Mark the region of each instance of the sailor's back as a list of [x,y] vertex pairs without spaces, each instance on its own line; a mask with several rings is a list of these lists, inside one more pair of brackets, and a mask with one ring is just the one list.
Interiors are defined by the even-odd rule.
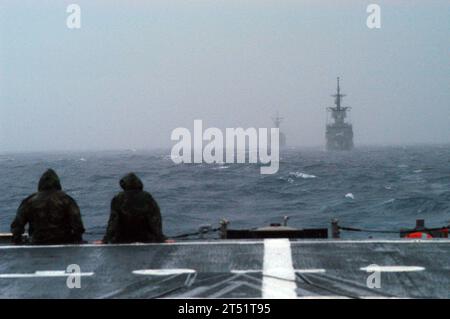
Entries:
[[25,226],[29,224],[28,232],[32,243],[37,244],[53,244],[74,243],[81,242],[84,230],[79,209],[74,199],[61,190],[61,186],[57,174],[52,170],[47,170],[42,176],[39,183],[38,191],[24,199],[18,209],[16,217],[11,225],[11,230],[13,234],[13,240],[16,244],[21,242],[21,237],[24,232]]
[[111,201],[111,213],[106,233],[104,239],[105,243],[154,242],[163,242],[165,238],[162,232],[162,224],[160,210],[159,206],[150,194],[143,190],[143,185],[140,179],[134,174],[130,173],[123,177],[120,182],[123,191],[117,194]]

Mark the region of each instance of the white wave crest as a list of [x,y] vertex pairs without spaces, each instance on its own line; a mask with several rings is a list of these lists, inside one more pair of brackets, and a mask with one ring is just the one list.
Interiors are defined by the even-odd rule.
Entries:
[[230,167],[229,166],[221,165],[222,166],[213,167],[214,170],[226,169]]
[[301,172],[290,172],[289,175],[291,176],[295,176],[297,178],[301,178],[306,179],[315,178],[318,176],[308,174]]
[[345,198],[354,199],[354,195],[351,193],[347,193],[345,196]]

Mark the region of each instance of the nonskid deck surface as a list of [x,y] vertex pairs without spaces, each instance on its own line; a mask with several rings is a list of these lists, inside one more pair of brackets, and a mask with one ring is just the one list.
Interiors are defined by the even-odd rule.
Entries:
[[[450,240],[413,241],[397,240],[333,241],[329,240],[309,241],[290,241],[286,239],[267,239],[259,241],[232,241],[186,242],[174,244],[51,246],[0,246],[0,298],[227,298],[334,298],[338,297],[355,298],[426,298],[450,298]],[[75,280],[66,271],[67,267],[74,264],[79,265],[81,272],[79,276],[81,288],[68,288],[67,283]],[[371,275],[370,283],[380,283],[380,288],[369,288],[366,283]],[[379,271],[379,280],[373,277],[373,270]]]

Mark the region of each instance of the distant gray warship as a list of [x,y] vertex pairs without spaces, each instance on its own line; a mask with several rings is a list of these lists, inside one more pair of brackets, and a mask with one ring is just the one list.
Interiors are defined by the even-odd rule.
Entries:
[[335,97],[335,107],[328,107],[327,111],[331,113],[331,118],[329,121],[327,116],[326,133],[326,146],[327,150],[350,150],[354,147],[353,140],[353,131],[352,124],[346,121],[347,113],[352,108],[348,107],[341,106],[342,99],[345,95],[340,93],[340,79],[338,76],[337,81],[337,93],[332,97]]
[[[280,128],[280,125],[283,119],[284,118],[280,117],[278,111],[275,116],[275,117],[272,118],[275,128]],[[279,144],[280,148],[286,146],[286,137],[280,130],[279,133]]]

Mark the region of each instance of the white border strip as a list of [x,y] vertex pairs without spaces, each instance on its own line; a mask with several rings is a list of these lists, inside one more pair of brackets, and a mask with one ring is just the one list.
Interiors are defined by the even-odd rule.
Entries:
[[81,273],[73,272],[75,273],[70,273],[63,271],[37,271],[34,273],[16,273],[4,274],[0,274],[0,279],[2,278],[6,279],[7,278],[34,278],[55,277],[75,277],[92,276],[95,274],[92,272]]
[[416,266],[378,266],[373,265],[369,266],[360,268],[360,270],[368,272],[411,272],[424,271],[425,269],[424,267]]
[[136,270],[132,271],[133,274],[138,275],[144,275],[163,276],[173,275],[186,274],[190,274],[195,273],[197,272],[193,269],[185,269],[179,268],[181,269],[148,269]]
[[[124,244],[110,244],[104,245],[94,244],[72,245],[26,245],[22,246],[16,245],[12,245],[0,246],[0,249],[30,249],[53,248],[64,248],[68,247],[83,248],[94,247],[92,248],[107,247],[130,247],[161,246],[208,245],[234,245],[238,244],[243,245],[248,245],[263,244],[264,240],[263,239],[259,241],[247,241],[241,240],[237,241],[233,240],[203,241],[192,241],[169,243],[146,243]],[[450,244],[450,239],[409,239],[387,240],[328,240],[293,240],[292,245],[313,244],[370,244],[368,243],[387,244],[391,243],[400,244]]]

